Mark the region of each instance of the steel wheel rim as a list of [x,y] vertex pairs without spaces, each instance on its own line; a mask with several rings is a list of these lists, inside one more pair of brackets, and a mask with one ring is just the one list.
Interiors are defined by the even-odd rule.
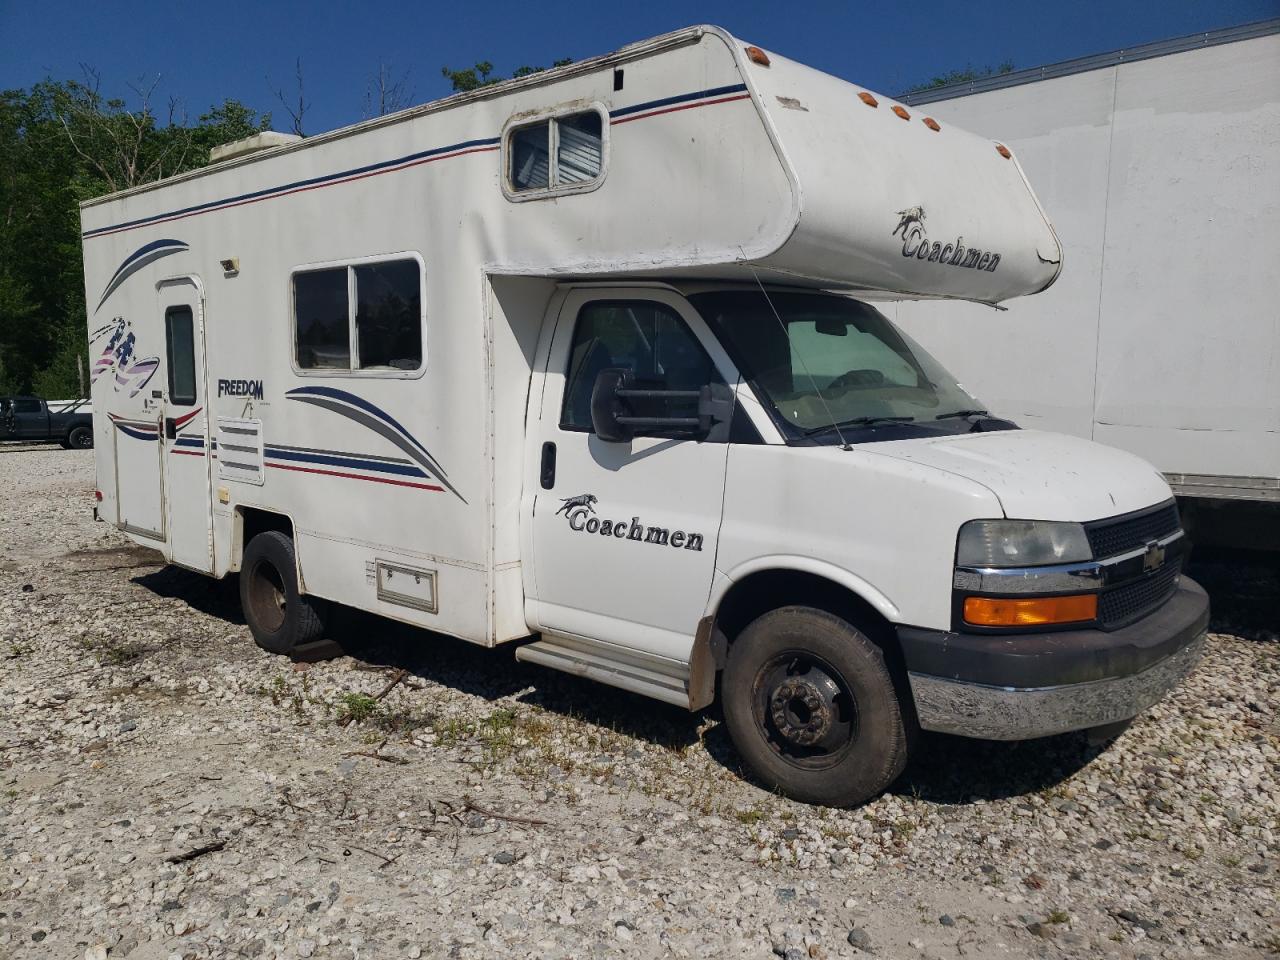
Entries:
[[250,598],[254,619],[266,630],[273,633],[280,630],[286,620],[287,597],[282,576],[275,566],[268,561],[260,560],[254,566],[250,574]]
[[74,441],[74,445],[79,448],[84,449],[91,447],[92,443],[92,435],[87,432],[81,432],[76,434]]
[[860,730],[857,701],[840,671],[821,657],[803,650],[789,650],[776,655],[761,666],[752,681],[752,711],[757,728],[775,755],[791,765],[808,770],[825,770],[839,763],[856,743]]

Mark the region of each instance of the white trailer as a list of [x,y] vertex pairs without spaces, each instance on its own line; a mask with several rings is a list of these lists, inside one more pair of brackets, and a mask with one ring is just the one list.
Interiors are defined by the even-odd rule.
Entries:
[[1180,575],[1182,534],[1167,484],[1139,459],[1071,438],[1016,429],[970,412],[977,402],[866,300],[925,296],[996,302],[1041,290],[1056,279],[1061,254],[1052,228],[1009,150],[709,28],[697,26],[587,61],[297,142],[239,144],[208,168],[85,204],[82,215],[93,366],[99,516],[178,564],[219,577],[238,571],[245,616],[259,645],[284,654],[321,637],[330,603],[344,604],[490,647],[518,640],[516,656],[698,710],[720,693],[733,739],[763,781],[809,801],[853,804],[879,791],[903,768],[912,727],[1013,739],[1110,724],[1145,710],[1196,662],[1208,612],[1203,591]]
[[1129,450],[1160,467],[1185,506],[1199,515],[1197,537],[1280,550],[1280,274],[1271,267],[1280,254],[1280,18],[907,95],[903,101],[973,130],[1002,138],[1017,154],[1054,218],[1065,250],[1063,275],[1047,295],[1013,303],[1002,313],[968,305],[902,305],[895,316],[997,411],[1025,425],[1061,431]]

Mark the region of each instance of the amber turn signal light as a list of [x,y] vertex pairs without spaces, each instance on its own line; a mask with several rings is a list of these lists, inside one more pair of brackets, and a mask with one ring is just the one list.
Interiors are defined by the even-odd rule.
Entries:
[[1091,621],[1097,618],[1097,594],[1085,594],[1053,597],[1011,598],[966,597],[963,606],[963,616],[966,623],[976,626],[995,627],[1033,626]]

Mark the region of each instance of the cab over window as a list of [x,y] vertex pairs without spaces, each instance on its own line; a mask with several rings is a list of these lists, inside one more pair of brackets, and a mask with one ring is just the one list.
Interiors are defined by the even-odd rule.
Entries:
[[602,176],[604,127],[601,113],[591,110],[553,118],[514,128],[507,137],[507,161],[508,186],[513,194],[534,194],[538,192],[560,192],[593,183]]
[[423,366],[422,265],[415,259],[398,259],[295,273],[293,281],[297,366],[304,370],[343,372],[362,371],[416,371]]
[[[667,305],[646,301],[598,301],[585,305],[578,315],[569,360],[561,421],[562,430],[592,431],[591,398],[597,375],[607,368],[625,368],[635,375],[636,385],[656,389],[697,391],[704,385],[725,382],[682,318]],[[697,417],[697,399],[671,400],[652,400],[636,409],[637,415],[661,417]]]

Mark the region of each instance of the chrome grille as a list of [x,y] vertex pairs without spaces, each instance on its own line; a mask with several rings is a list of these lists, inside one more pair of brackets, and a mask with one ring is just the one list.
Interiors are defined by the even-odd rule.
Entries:
[[1180,561],[1171,561],[1154,573],[1107,590],[1099,596],[1098,618],[1104,628],[1110,629],[1123,626],[1143,616],[1166,601],[1176,590],[1181,565]]
[[1177,506],[1171,502],[1155,508],[1137,513],[1085,524],[1085,530],[1095,559],[1104,559],[1142,547],[1152,541],[1168,536],[1180,528]]

